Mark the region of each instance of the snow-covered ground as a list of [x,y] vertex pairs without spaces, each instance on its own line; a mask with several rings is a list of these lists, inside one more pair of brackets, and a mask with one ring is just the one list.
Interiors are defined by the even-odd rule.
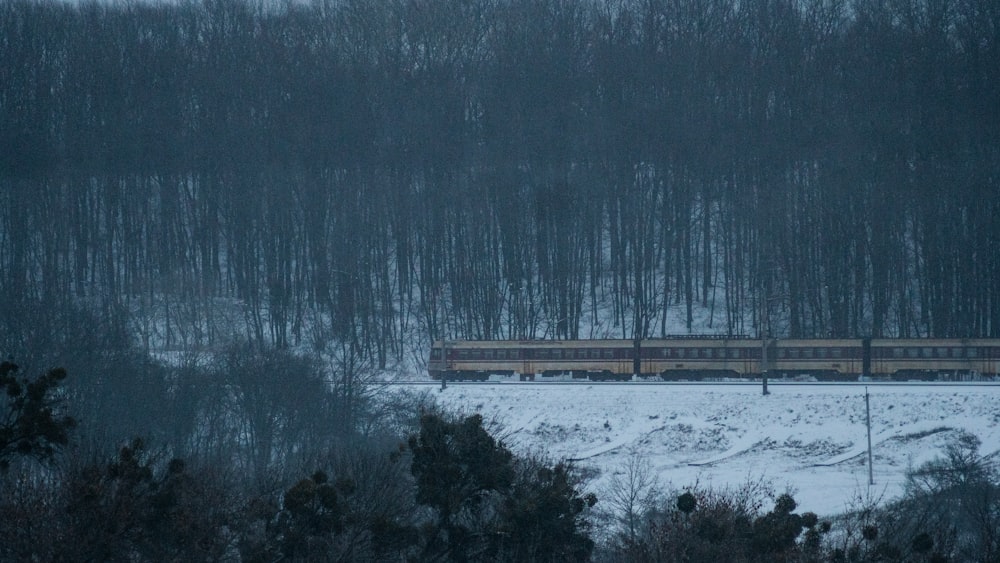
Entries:
[[467,414],[478,413],[502,423],[508,444],[518,451],[545,451],[552,459],[571,459],[593,478],[587,489],[600,493],[635,450],[649,460],[663,486],[681,488],[695,483],[713,487],[737,486],[763,477],[779,491],[792,490],[801,510],[832,516],[850,508],[854,499],[883,496],[887,499],[900,495],[907,470],[943,454],[945,445],[963,431],[977,435],[982,442],[980,453],[996,461],[1000,453],[1000,385],[877,385],[869,386],[875,485],[869,488],[865,415],[865,387],[857,385],[772,384],[770,396],[762,397],[759,385],[621,384],[496,383],[492,384],[453,384],[443,391],[431,391],[443,407]]

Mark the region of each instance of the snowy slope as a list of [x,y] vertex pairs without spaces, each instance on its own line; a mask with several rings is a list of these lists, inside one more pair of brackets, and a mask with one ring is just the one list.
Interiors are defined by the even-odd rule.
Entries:
[[526,385],[498,383],[474,385],[450,385],[446,391],[433,390],[441,406],[468,414],[474,412],[500,420],[515,450],[547,452],[552,458],[576,460],[578,467],[595,476],[588,488],[600,493],[616,470],[620,469],[633,449],[650,459],[662,484],[683,487],[696,482],[714,487],[735,486],[759,477],[771,481],[777,490],[792,489],[802,509],[829,516],[849,508],[853,499],[872,495],[890,498],[901,494],[905,471],[941,454],[945,445],[963,430],[973,433],[982,440],[981,454],[1000,457],[1000,386],[882,385],[869,387],[872,419],[875,487],[868,488],[867,450],[864,387],[856,385],[771,384],[771,395],[763,398],[758,385],[569,384],[537,383]]

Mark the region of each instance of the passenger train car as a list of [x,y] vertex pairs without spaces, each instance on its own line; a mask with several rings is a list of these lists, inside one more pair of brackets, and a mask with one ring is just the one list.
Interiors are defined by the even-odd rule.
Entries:
[[891,380],[967,380],[996,379],[1000,370],[1000,339],[756,339],[708,336],[636,340],[435,341],[431,348],[428,369],[430,376],[437,380],[486,380],[493,376],[519,377],[522,381],[540,378],[584,379],[592,381],[625,380],[647,378],[680,381],[743,379],[762,377],[824,381]]

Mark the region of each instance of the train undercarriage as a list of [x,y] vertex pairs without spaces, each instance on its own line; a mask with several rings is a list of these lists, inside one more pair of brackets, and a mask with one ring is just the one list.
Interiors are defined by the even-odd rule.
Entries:
[[[524,374],[509,370],[482,371],[478,370],[454,370],[433,373],[432,378],[439,381],[443,375],[446,381],[483,382],[487,381],[582,382],[625,382],[629,381],[664,382],[744,382],[761,381],[762,375],[758,373],[743,374],[733,370],[671,370],[658,373],[644,373],[637,375],[626,373],[616,373],[609,370],[599,371],[561,371],[551,370],[538,373]],[[855,382],[862,381],[885,382],[966,382],[998,381],[997,375],[965,370],[900,370],[891,374],[873,374],[866,378],[861,373],[846,373],[830,370],[771,370],[766,375],[771,382]]]

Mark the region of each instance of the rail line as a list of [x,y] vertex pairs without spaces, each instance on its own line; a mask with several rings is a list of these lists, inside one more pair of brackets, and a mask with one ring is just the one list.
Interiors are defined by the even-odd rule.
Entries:
[[[513,381],[448,381],[446,387],[479,386],[584,386],[693,386],[760,387],[763,383],[759,381],[584,381],[580,380],[570,381]],[[984,387],[1000,387],[1000,381],[947,381],[943,382],[923,381],[870,381],[824,382],[768,380],[768,387],[796,386],[809,387],[924,387],[940,388],[949,387],[961,388]],[[436,381],[412,380],[414,381],[391,381],[386,383],[392,385],[441,388],[441,383]]]

